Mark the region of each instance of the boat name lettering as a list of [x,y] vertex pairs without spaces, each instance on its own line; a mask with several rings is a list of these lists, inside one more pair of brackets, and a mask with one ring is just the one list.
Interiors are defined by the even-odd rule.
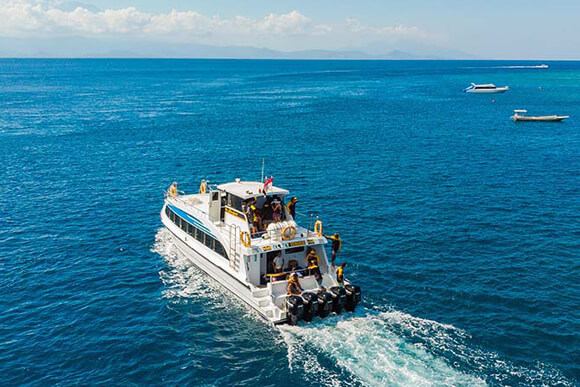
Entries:
[[239,213],[228,207],[225,207],[225,211],[231,215],[235,216],[241,219],[244,219],[244,216]]

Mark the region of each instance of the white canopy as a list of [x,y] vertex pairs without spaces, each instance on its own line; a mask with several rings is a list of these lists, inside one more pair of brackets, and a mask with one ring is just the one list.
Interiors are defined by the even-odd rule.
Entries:
[[[238,182],[234,182],[218,185],[218,189],[244,199],[244,200],[264,195],[262,191],[264,184],[259,182],[249,181],[240,181]],[[266,195],[276,195],[283,197],[289,194],[289,191],[281,188],[270,185],[267,190]]]

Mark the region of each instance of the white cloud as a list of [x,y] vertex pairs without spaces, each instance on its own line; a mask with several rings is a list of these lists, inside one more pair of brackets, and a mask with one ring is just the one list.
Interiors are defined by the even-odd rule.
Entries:
[[355,34],[372,35],[379,37],[406,37],[423,39],[429,37],[427,33],[418,27],[412,26],[397,25],[395,26],[387,26],[375,27],[362,25],[358,19],[350,18],[346,22],[347,30]]
[[58,3],[46,1],[24,0],[0,0],[0,35],[16,36],[37,34],[75,34],[88,36],[97,35],[172,36],[187,37],[241,35],[261,35],[265,34],[277,36],[320,35],[331,32],[332,28],[326,25],[316,24],[296,10],[285,14],[270,14],[261,19],[253,19],[242,16],[226,19],[218,16],[208,17],[193,11],[175,11],[154,14],[142,12],[133,7],[118,9],[108,9],[101,11],[92,10],[79,6],[71,10],[58,9]]

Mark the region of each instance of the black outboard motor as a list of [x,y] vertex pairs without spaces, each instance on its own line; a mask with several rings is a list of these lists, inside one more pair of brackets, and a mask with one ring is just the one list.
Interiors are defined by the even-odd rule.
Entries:
[[286,300],[288,319],[289,325],[296,325],[299,320],[303,318],[303,304],[301,296],[288,296]]
[[332,309],[336,314],[340,314],[344,305],[346,301],[346,292],[344,288],[338,286],[330,287],[330,291],[333,297]]
[[323,318],[329,315],[332,310],[333,297],[332,296],[329,292],[322,292],[317,294],[318,298],[318,315]]
[[310,292],[306,292],[302,294],[303,307],[304,305],[303,312],[303,317],[304,321],[310,322],[317,313],[319,304],[318,303],[318,296],[315,294]]
[[359,286],[349,285],[345,285],[346,297],[346,301],[344,306],[345,310],[352,312],[354,311],[357,305],[361,300],[361,290]]

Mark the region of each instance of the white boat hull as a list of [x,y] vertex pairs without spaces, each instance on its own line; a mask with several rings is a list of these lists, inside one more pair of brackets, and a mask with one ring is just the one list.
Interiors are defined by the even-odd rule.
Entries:
[[[174,244],[189,261],[247,304],[266,320],[275,324],[286,322],[287,319],[285,314],[278,320],[268,317],[252,295],[252,291],[249,285],[243,283],[232,274],[228,273],[226,269],[220,267],[215,264],[196,250],[196,246],[203,247],[200,243],[186,234],[169,220],[163,210],[161,216],[162,222],[172,235]],[[215,260],[224,259],[216,254]]]
[[560,122],[565,119],[569,118],[569,116],[557,116],[552,116],[512,116],[512,119],[517,122]]
[[504,93],[510,89],[507,87],[497,87],[499,88],[491,89],[475,89],[465,90],[466,93],[487,94],[498,93]]

